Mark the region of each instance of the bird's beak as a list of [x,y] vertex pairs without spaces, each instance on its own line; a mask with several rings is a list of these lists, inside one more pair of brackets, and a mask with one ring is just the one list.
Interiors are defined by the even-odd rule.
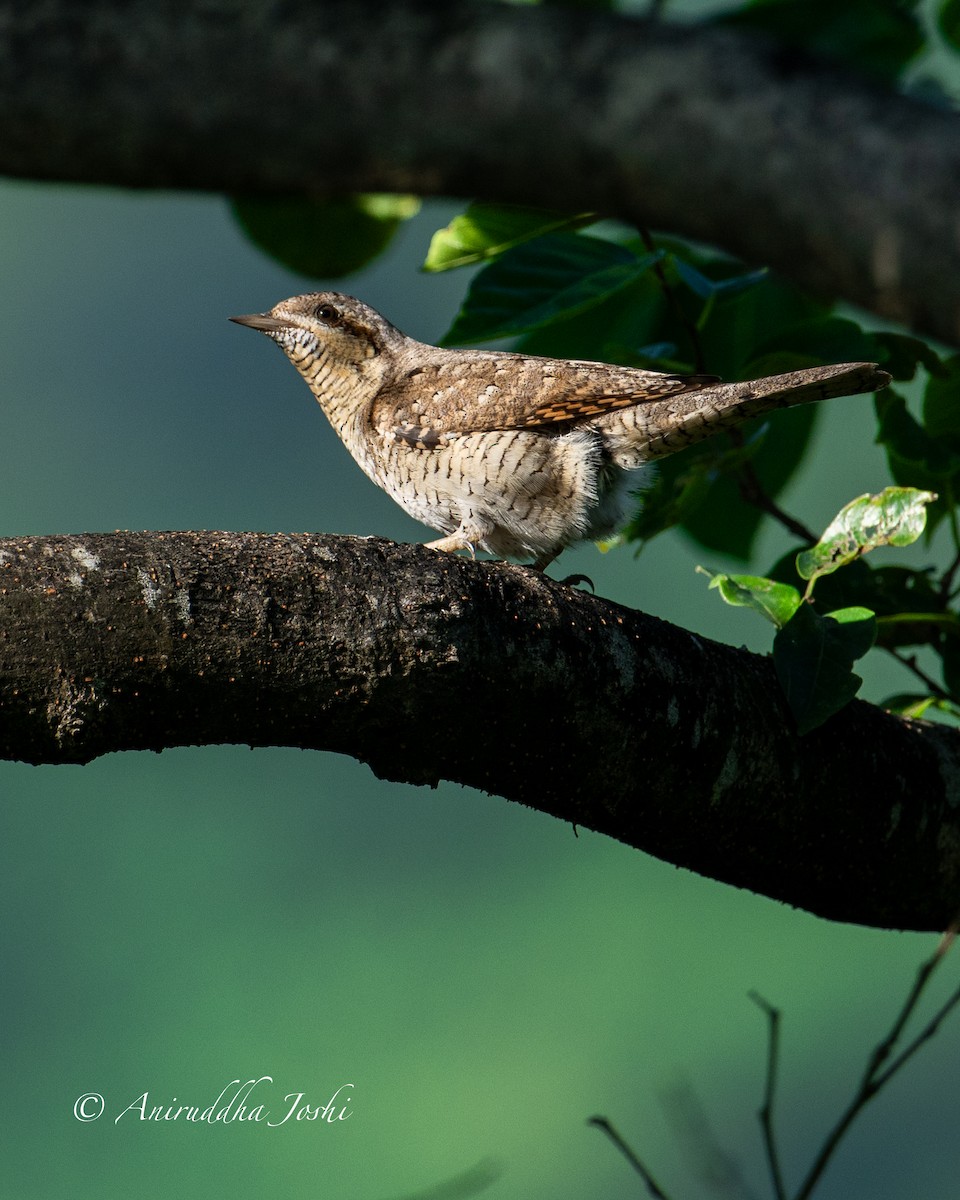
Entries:
[[252,314],[230,317],[230,321],[270,334],[278,332],[289,327],[290,323],[279,319],[269,314]]

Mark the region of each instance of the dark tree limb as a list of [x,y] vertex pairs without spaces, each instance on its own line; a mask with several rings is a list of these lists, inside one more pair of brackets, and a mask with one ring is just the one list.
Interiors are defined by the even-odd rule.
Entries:
[[771,265],[816,292],[842,297],[950,342],[960,340],[960,241],[956,227],[956,199],[960,192],[960,118],[884,91],[751,35],[708,27],[673,27],[572,8],[481,3],[229,0],[188,6],[173,0],[0,0],[0,173],[28,178],[228,192],[329,194],[363,190],[400,190],[532,203],[573,211],[592,210],[707,240],[756,263]]
[[114,534],[7,539],[0,543],[0,757],[38,763],[85,762],[110,751],[221,743],[293,746],[339,751],[366,762],[382,777],[423,785],[449,778],[602,832],[693,870],[836,919],[898,928],[941,929],[960,909],[960,734],[945,727],[902,719],[858,701],[802,739],[793,732],[769,659],[708,641],[653,618],[571,589],[522,567],[474,562],[376,539],[223,533]]

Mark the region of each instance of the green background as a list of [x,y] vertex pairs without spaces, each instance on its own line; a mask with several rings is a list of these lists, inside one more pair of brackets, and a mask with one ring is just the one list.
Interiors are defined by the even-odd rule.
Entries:
[[[379,782],[361,765],[329,754],[223,747],[111,756],[82,768],[0,764],[3,1120],[0,1195],[26,1200],[304,1196],[373,1200],[412,1195],[481,1164],[497,1176],[486,1195],[534,1200],[643,1195],[640,1181],[586,1117],[606,1114],[676,1196],[708,1196],[691,1150],[673,1137],[659,1094],[686,1080],[757,1194],[768,1194],[757,1125],[765,1056],[765,1021],[746,996],[752,987],[786,1010],[780,1103],[787,1177],[795,1183],[936,939],[838,926],[673,868],[621,845],[503,801],[447,784],[432,792]],[[416,540],[426,536],[348,458],[297,375],[269,342],[226,321],[310,288],[244,243],[222,200],[6,184],[0,186],[0,446],[0,529],[7,535],[134,529],[318,530]],[[956,1195],[957,1019],[855,1127],[824,1184],[822,1197]],[[701,633],[767,650],[770,636],[750,614],[724,607],[692,568],[730,566],[668,534],[635,560],[629,551],[567,553],[553,573],[588,572],[601,595],[665,616]],[[339,286],[364,298],[413,335],[432,341],[445,331],[468,277],[417,274],[431,231],[457,210],[431,203],[375,267]],[[888,482],[867,397],[824,406],[814,451],[815,471],[793,485],[785,503],[816,528],[853,496]],[[290,1092],[322,1105],[339,1085],[352,1083],[351,1117],[342,1123],[193,1125],[112,1118],[148,1090],[151,1104],[211,1104],[231,1079],[274,1078],[259,1096],[276,1113]],[[107,1098],[107,1115],[88,1124],[73,1118],[75,1098],[93,1090]],[[789,543],[768,530],[757,565],[767,566]],[[905,683],[865,668],[874,695]],[[951,961],[935,993],[957,976]]]

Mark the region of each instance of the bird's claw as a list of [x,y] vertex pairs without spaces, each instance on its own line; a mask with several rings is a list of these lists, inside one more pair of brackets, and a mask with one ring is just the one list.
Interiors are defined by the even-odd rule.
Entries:
[[587,576],[579,573],[570,575],[559,581],[562,585],[573,587],[583,584],[587,585],[592,593],[596,594],[595,586],[592,580]]

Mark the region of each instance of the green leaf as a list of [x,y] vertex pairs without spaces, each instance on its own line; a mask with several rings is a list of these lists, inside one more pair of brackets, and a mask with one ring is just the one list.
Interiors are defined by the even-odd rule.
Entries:
[[915,541],[923,531],[926,521],[926,505],[937,499],[934,493],[907,487],[889,487],[877,495],[866,494],[847,504],[837,515],[814,547],[799,554],[796,561],[798,574],[808,581],[830,573],[861,555],[881,545],[906,546]]
[[[944,478],[950,474],[949,469],[937,471],[928,462],[939,450],[931,441],[923,428],[910,412],[902,395],[889,388],[874,396],[874,405],[878,421],[878,427],[875,442],[885,448],[892,475],[899,482],[907,482],[903,477],[904,469],[922,472],[922,476],[914,481],[919,483],[923,477],[929,477],[935,473]],[[947,466],[947,460],[944,456],[943,462]]]
[[960,50],[960,0],[943,0],[937,16],[937,25],[945,40],[956,50]]
[[930,645],[943,656],[947,643],[946,636],[955,639],[960,637],[960,620],[955,613],[947,611],[904,611],[878,617],[878,644],[887,649],[907,646]]
[[868,334],[856,322],[840,316],[824,314],[796,323],[777,332],[767,339],[757,343],[756,356],[788,352],[808,358],[810,364],[850,361],[875,361],[878,357],[878,348],[872,335]]
[[946,637],[938,648],[940,654],[942,675],[945,687],[952,697],[960,699],[960,638]]
[[866,577],[867,586],[860,591],[860,598],[855,602],[864,604],[872,609],[880,616],[893,616],[901,613],[942,611],[946,601],[932,581],[933,568],[914,569],[898,565],[871,567],[860,559],[855,565],[844,570],[842,577],[850,575],[854,567]]
[[656,362],[661,363],[674,357],[678,350],[677,343],[662,341],[637,347],[633,352],[636,357],[645,362],[650,363]]
[[918,365],[934,375],[942,375],[943,369],[939,355],[921,339],[898,333],[890,332],[875,332],[870,335],[877,350],[877,362],[897,380],[909,380],[914,378]]
[[[813,603],[817,611],[823,613],[836,609],[854,606],[869,608],[878,618],[877,644],[891,648],[909,645],[927,644],[939,648],[945,632],[960,634],[960,618],[945,609],[947,600],[931,580],[933,567],[917,570],[897,565],[874,568],[861,557],[844,566],[843,570],[818,578]],[[797,550],[781,557],[768,572],[770,579],[796,587],[800,580],[796,570]]]
[[765,282],[769,277],[769,268],[764,267],[758,269],[744,272],[729,276],[713,281],[713,294],[726,297],[731,297]]
[[[651,472],[638,496],[640,503],[639,510],[623,532],[623,540],[645,542],[669,528],[680,524],[686,529],[708,498],[715,496],[717,479],[757,455],[761,449],[768,429],[763,426],[740,445],[729,446],[717,439],[713,440],[709,453],[697,453],[698,447],[668,457]],[[752,513],[741,504],[740,512]]]
[[[711,487],[703,502],[682,521],[684,531],[702,547],[743,560],[749,558],[764,518],[761,509],[744,501],[735,475],[736,459],[718,454],[728,439],[712,438],[664,461],[661,471],[678,458],[705,456],[714,460]],[[766,494],[774,498],[779,495],[802,461],[817,417],[816,405],[807,405],[776,413],[770,421],[760,417],[738,429],[739,437],[753,440],[762,428],[762,439],[752,457],[752,466]]]
[[511,249],[476,275],[461,309],[441,345],[454,345],[510,337],[580,313],[608,299],[613,294],[637,281],[662,256],[658,253],[640,256],[607,240],[563,232],[543,237]]
[[939,706],[937,698],[926,694],[908,693],[898,693],[888,697],[881,702],[879,706],[889,711],[915,719],[922,718],[930,708]]
[[960,477],[960,455],[952,452],[946,442],[932,438],[908,410],[904,398],[888,388],[875,396],[874,403],[878,418],[876,442],[885,448],[890,470],[897,483],[946,492],[956,491],[955,483]]
[[947,447],[933,439],[908,410],[905,399],[898,393],[889,388],[876,395],[874,402],[879,421],[876,441],[886,449],[890,468],[898,482],[907,482],[900,477],[907,472],[910,481],[921,485],[928,480],[942,480],[950,478],[960,467],[960,459],[950,453]]
[[960,706],[950,699],[943,697],[906,693],[893,695],[881,702],[880,706],[903,716],[914,719],[924,718],[932,710],[950,717],[955,721],[960,719]]
[[679,258],[673,258],[671,264],[680,279],[699,297],[706,298],[712,295],[714,291],[714,282],[691,264]]
[[876,619],[871,611],[860,607],[843,609],[821,617],[809,604],[802,603],[784,627],[774,637],[773,655],[776,672],[801,734],[816,728],[842,708],[856,695],[863,680],[852,671],[852,664],[869,650],[876,638]]
[[[660,316],[663,300],[661,288],[653,272],[649,270],[629,285],[610,294],[598,303],[573,315],[564,315],[519,337],[515,348],[522,353],[551,357],[617,363],[630,366],[650,366],[649,360],[643,361],[638,349],[661,340]],[[694,366],[688,361],[673,369],[692,371]],[[667,369],[658,363],[656,369]]]
[[[718,590],[722,598],[730,605],[748,607],[759,612],[780,629],[787,624],[801,602],[801,596],[796,588],[764,577],[722,574],[712,574],[709,586]],[[698,567],[699,571],[706,573],[703,568]]]
[[[960,640],[960,617],[947,608],[948,600],[933,583],[933,567],[917,570],[897,565],[875,568],[859,557],[834,574],[818,577],[813,602],[816,611],[822,614],[853,606],[867,608],[877,616],[877,645],[891,649],[926,644],[942,655],[946,636]],[[797,551],[792,551],[781,557],[769,571],[770,578],[783,584],[796,585],[801,581],[796,569]]]
[[412,195],[362,194],[350,198],[320,201],[298,198],[234,198],[231,203],[233,215],[249,239],[272,258],[295,272],[311,278],[336,278],[358,271],[385,249],[399,225],[419,212],[420,200]]
[[589,213],[572,215],[531,207],[475,203],[470,205],[465,213],[453,218],[450,224],[433,234],[423,269],[429,272],[439,272],[496,258],[512,247],[550,233],[577,229],[596,221],[596,214]]
[[[661,322],[655,338],[678,341],[677,308],[687,323],[698,328],[703,357],[708,369],[726,379],[744,379],[751,376],[747,366],[758,354],[758,347],[777,348],[779,336],[792,326],[826,316],[828,309],[779,277],[760,271],[747,271],[741,261],[675,237],[657,234],[656,246],[665,251],[664,268],[668,280],[680,282],[685,275],[686,283],[673,289],[672,301],[668,304],[660,293]],[[812,361],[837,361],[833,359],[807,359],[797,365],[810,366]],[[641,243],[633,247],[638,254],[644,252]]]
[[885,448],[891,474],[897,483],[937,491],[942,497],[929,508],[927,529],[928,535],[946,515],[950,506],[950,497],[960,495],[960,454],[952,451],[946,439],[934,439],[908,410],[904,398],[888,388],[873,398],[879,421],[876,441]]
[[923,425],[929,437],[935,441],[945,439],[953,451],[960,449],[960,355],[954,355],[943,364],[944,369],[941,375],[931,377],[925,390],[923,406]]
[[[705,321],[699,318],[701,342],[705,361],[711,370],[726,379],[746,379],[755,375],[750,365],[759,357],[769,352],[799,349],[805,357],[802,365],[806,366],[818,361],[838,361],[831,354],[818,359],[815,346],[811,351],[808,337],[798,348],[785,342],[796,327],[805,329],[827,316],[827,307],[776,276],[770,275],[754,286],[715,298]],[[711,263],[706,269],[714,273]]]
[[677,256],[672,256],[671,265],[679,277],[695,294],[704,299],[719,296],[731,296],[763,282],[770,274],[767,268],[760,269],[727,276],[717,279],[710,278],[691,263]]
[[711,477],[700,460],[685,464],[686,469],[681,469],[676,460],[679,455],[665,461],[664,468],[652,473],[645,486],[638,494],[640,502],[638,510],[621,534],[623,542],[636,541],[644,544],[657,535],[679,524],[702,504],[709,491]]
[[850,606],[824,615],[823,619],[828,622],[834,621],[844,629],[844,643],[854,655],[854,659],[860,658],[871,649],[876,639],[876,618],[872,611],[861,606]]

